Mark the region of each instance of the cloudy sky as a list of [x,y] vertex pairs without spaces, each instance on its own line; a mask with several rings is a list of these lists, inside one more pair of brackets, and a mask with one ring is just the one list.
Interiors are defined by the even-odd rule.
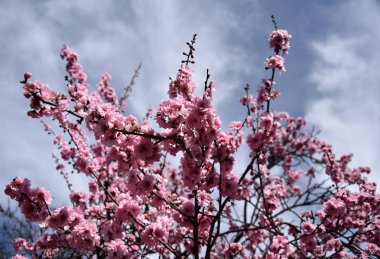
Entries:
[[[67,193],[63,180],[54,169],[51,153],[56,152],[50,137],[44,133],[39,122],[27,117],[28,102],[23,96],[19,82],[25,70],[33,73],[33,78],[61,90],[65,89],[64,74],[64,64],[59,57],[59,49],[65,43],[81,54],[81,62],[89,77],[90,83],[95,84],[104,71],[113,75],[112,85],[120,92],[131,76],[134,68],[141,62],[144,66],[129,101],[129,110],[142,118],[149,104],[155,107],[166,95],[169,76],[175,76],[187,41],[197,32],[195,75],[195,81],[202,86],[208,67],[217,87],[215,103],[226,127],[230,121],[242,118],[243,111],[237,103],[244,84],[255,85],[269,73],[263,69],[263,60],[272,52],[268,49],[267,36],[273,28],[269,15],[274,14],[280,27],[288,30],[293,36],[290,52],[286,62],[287,72],[277,77],[277,86],[283,94],[273,107],[277,110],[285,110],[296,116],[305,116],[311,124],[322,131],[320,137],[332,143],[339,154],[355,153],[354,165],[370,165],[374,171],[372,179],[376,180],[380,175],[379,157],[380,109],[378,99],[380,95],[380,54],[378,50],[380,39],[380,1],[372,0],[354,1],[258,1],[250,0],[228,1],[90,1],[26,1],[0,0],[0,91],[2,98],[0,105],[2,116],[0,131],[0,159],[1,165],[0,190],[16,175],[31,178],[33,186],[47,186],[55,198],[62,201]],[[84,184],[83,180],[75,178],[75,183],[78,187]],[[6,201],[1,194],[1,202]]]

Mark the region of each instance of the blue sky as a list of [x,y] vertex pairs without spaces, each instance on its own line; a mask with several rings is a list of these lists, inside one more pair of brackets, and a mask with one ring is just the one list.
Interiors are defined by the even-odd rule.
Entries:
[[[193,66],[196,84],[203,85],[207,67],[217,87],[215,103],[225,127],[233,120],[242,118],[244,111],[238,104],[243,85],[248,83],[254,88],[268,73],[263,68],[263,60],[272,53],[268,48],[267,38],[273,27],[269,16],[274,13],[280,27],[288,30],[293,36],[290,52],[286,60],[287,72],[277,77],[277,85],[283,96],[273,105],[274,109],[288,111],[294,116],[306,116],[310,124],[321,130],[320,137],[332,143],[339,154],[355,153],[354,165],[370,165],[374,171],[371,179],[376,180],[380,174],[379,158],[380,108],[378,100],[380,96],[380,54],[378,50],[380,39],[380,1],[370,0],[356,1],[251,1],[247,0],[231,1],[91,1],[22,1],[0,0],[0,67],[0,84],[2,120],[0,130],[0,160],[2,167],[0,178],[1,190],[16,175],[31,178],[33,186],[47,186],[57,200],[63,201],[68,192],[60,175],[55,171],[51,153],[56,151],[50,136],[44,133],[39,122],[27,117],[28,102],[23,96],[19,82],[25,71],[31,71],[34,79],[48,84],[55,89],[64,90],[64,64],[59,57],[59,49],[65,42],[81,55],[81,61],[93,86],[104,72],[108,72],[113,76],[112,85],[120,92],[131,76],[134,68],[142,61],[143,68],[129,101],[129,111],[143,117],[148,105],[155,107],[166,95],[169,76],[175,76],[187,41],[196,33],[198,34],[195,57],[197,63]],[[75,177],[75,186],[85,186],[85,180]]]

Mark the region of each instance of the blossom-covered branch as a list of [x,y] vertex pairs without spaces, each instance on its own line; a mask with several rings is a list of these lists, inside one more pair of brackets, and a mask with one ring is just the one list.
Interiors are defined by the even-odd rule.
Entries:
[[[306,122],[303,118],[293,118],[288,113],[274,111],[270,104],[280,96],[274,75],[285,72],[285,58],[289,51],[291,36],[286,30],[280,29],[273,17],[275,29],[269,36],[269,46],[274,52],[265,59],[263,69],[269,70],[269,75],[260,80],[256,93],[251,93],[252,86],[246,85],[240,101],[246,111],[229,124],[229,130],[222,130],[220,118],[213,104],[213,93],[217,88],[207,69],[202,94],[196,95],[190,66],[194,63],[196,35],[187,43],[188,49],[175,78],[170,79],[167,99],[161,101],[152,121],[148,117],[140,122],[135,116],[124,111],[126,97],[130,91],[128,87],[119,99],[111,83],[111,76],[106,73],[102,75],[96,89],[91,90],[86,74],[79,62],[79,55],[65,45],[60,54],[66,62],[67,93],[59,93],[43,83],[31,80],[32,74],[26,73],[22,82],[25,97],[30,100],[29,117],[45,120],[52,119],[62,129],[62,133],[54,133],[48,123],[44,124],[46,132],[52,135],[61,157],[55,157],[58,171],[63,175],[69,189],[72,206],[53,207],[51,195],[45,188],[32,188],[29,179],[16,177],[6,186],[5,193],[17,202],[28,221],[40,223],[42,233],[36,240],[17,239],[14,244],[17,251],[27,252],[37,257],[50,258],[61,255],[90,258],[143,258],[156,253],[162,258],[304,258],[315,256],[340,258],[380,256],[380,197],[376,192],[376,184],[369,182],[364,175],[371,172],[368,167],[349,168],[352,155],[336,156],[332,146],[305,130]],[[89,177],[88,190],[73,190],[64,168]],[[241,162],[236,153],[243,144],[250,150],[245,158],[248,162],[240,173],[234,165]],[[174,167],[171,163],[173,157],[179,157],[179,165]],[[131,87],[139,73],[139,66],[130,84]]]

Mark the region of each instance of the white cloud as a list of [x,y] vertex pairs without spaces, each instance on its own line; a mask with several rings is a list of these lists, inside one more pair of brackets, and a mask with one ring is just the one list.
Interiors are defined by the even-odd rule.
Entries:
[[321,93],[322,97],[317,97],[310,101],[306,114],[308,120],[322,130],[321,137],[332,143],[338,154],[354,153],[353,165],[370,165],[374,171],[370,179],[376,181],[380,173],[379,159],[380,155],[380,104],[379,100],[380,94],[380,54],[378,50],[380,38],[380,31],[377,25],[380,24],[379,5],[374,1],[363,1],[359,6],[356,1],[350,1],[339,6],[334,22],[337,27],[334,33],[325,39],[312,43],[312,49],[316,55],[310,78],[311,85]]

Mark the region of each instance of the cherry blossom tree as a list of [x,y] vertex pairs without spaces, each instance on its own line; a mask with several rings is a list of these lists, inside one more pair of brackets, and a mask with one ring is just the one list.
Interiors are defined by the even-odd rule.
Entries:
[[[13,258],[23,258],[22,254],[28,253],[37,258],[65,257],[130,258],[146,258],[153,255],[163,258],[293,258],[323,257],[340,258],[378,258],[380,254],[380,197],[376,192],[376,184],[369,182],[365,176],[371,170],[367,167],[349,168],[352,155],[336,156],[331,145],[319,139],[315,132],[307,132],[305,119],[291,117],[288,113],[274,111],[270,104],[280,96],[275,80],[276,74],[285,72],[285,57],[289,52],[291,35],[285,30],[279,29],[273,17],[274,30],[269,37],[269,46],[274,52],[263,63],[268,73],[254,92],[249,85],[244,86],[240,103],[246,111],[229,124],[229,130],[222,130],[221,121],[213,104],[213,92],[218,89],[207,70],[202,94],[196,96],[191,67],[194,62],[196,35],[186,44],[188,48],[176,77],[169,82],[168,98],[160,103],[156,111],[150,110],[141,122],[126,109],[126,100],[131,88],[126,88],[126,94],[119,98],[111,84],[111,76],[106,73],[102,75],[96,89],[91,89],[79,60],[79,55],[64,44],[60,54],[66,65],[67,93],[61,93],[38,81],[31,81],[31,73],[26,73],[22,82],[24,95],[30,102],[29,116],[43,121],[45,131],[52,136],[61,155],[56,158],[57,168],[68,184],[72,206],[53,206],[51,193],[43,187],[33,187],[28,179],[16,177],[5,187],[5,193],[17,202],[28,221],[38,223],[42,232],[32,243],[20,237],[14,243],[15,250],[21,252]],[[88,177],[88,190],[73,190],[66,172],[67,167]],[[249,162],[241,173],[233,165],[240,163],[235,152],[244,145],[248,148]],[[62,132],[55,132],[47,120],[56,122]],[[179,166],[174,166],[173,157],[180,157]]]

